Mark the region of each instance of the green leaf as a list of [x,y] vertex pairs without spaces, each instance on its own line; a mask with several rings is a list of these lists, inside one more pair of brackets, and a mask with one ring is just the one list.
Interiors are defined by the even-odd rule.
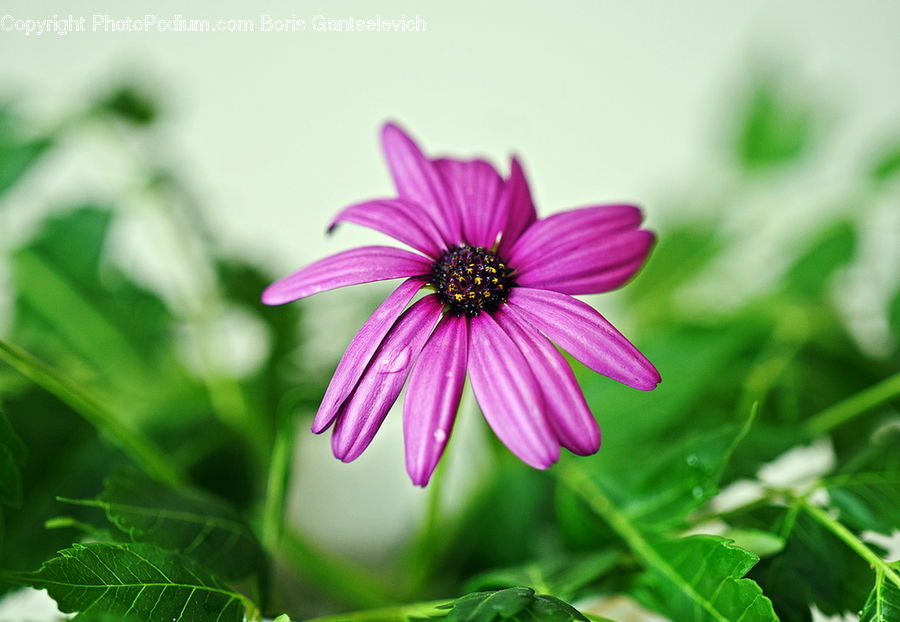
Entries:
[[883,183],[888,181],[900,173],[900,140],[888,146],[876,159],[870,173],[873,180],[879,183]]
[[839,510],[839,520],[856,531],[870,530],[888,535],[900,527],[900,497],[897,493],[900,488],[900,471],[892,472],[859,472],[836,476],[826,479],[823,483],[828,491],[831,506]]
[[789,92],[781,81],[772,76],[763,76],[757,81],[744,106],[743,118],[738,130],[736,149],[739,163],[744,169],[753,171],[785,165],[800,158],[809,150],[817,136],[819,114],[809,99]]
[[45,589],[64,613],[87,612],[91,614],[119,616],[133,615],[142,620],[161,620],[201,622],[241,622],[245,615],[255,611],[255,606],[243,595],[229,588],[207,570],[186,558],[151,545],[141,544],[121,545],[104,543],[74,544],[46,563],[37,572],[15,575],[16,580],[40,589]]
[[258,541],[236,511],[223,501],[198,490],[173,490],[135,471],[123,470],[107,478],[102,492],[96,501],[87,503],[103,508],[109,521],[125,533],[135,542],[146,542],[181,553],[194,559],[226,579],[243,578],[259,570],[263,557]]
[[[900,618],[900,587],[885,578],[884,572],[876,571],[876,579],[875,584],[860,614],[860,622],[897,622]],[[900,564],[896,562],[890,565],[900,572]]]
[[535,562],[522,566],[493,570],[477,575],[466,583],[465,592],[526,586],[543,593],[551,593],[565,601],[575,600],[583,594],[584,588],[613,569],[621,557],[619,552],[609,550],[580,557],[566,557]]
[[662,541],[651,544],[659,560],[642,575],[634,595],[643,604],[674,620],[681,622],[735,622],[762,622],[778,620],[770,601],[754,581],[742,578],[758,561],[758,557],[722,538],[714,536],[700,535],[680,539]]
[[22,485],[20,468],[24,462],[26,454],[25,448],[21,440],[12,427],[2,409],[0,409],[0,504],[18,508],[22,501]]
[[[614,456],[591,458],[592,478],[614,501],[630,523],[644,532],[660,534],[686,528],[689,514],[703,505],[718,492],[720,480],[729,459],[738,443],[742,440],[750,426],[724,425],[719,428],[706,432],[686,433],[686,437],[666,447],[656,447],[655,459],[644,469],[636,469],[637,473],[627,473],[627,466],[613,460]],[[605,527],[590,519],[590,509],[570,498],[572,493],[562,488],[558,492],[557,509],[564,526],[575,533],[581,544],[600,544],[610,536]],[[621,456],[622,460],[628,462],[627,456]],[[585,532],[593,532],[594,538]]]
[[16,292],[16,309],[13,333],[16,342],[54,360],[62,359],[86,362],[99,373],[122,379],[142,377],[145,383],[148,364],[159,358],[161,344],[168,343],[168,314],[164,304],[157,298],[138,288],[113,270],[101,277],[101,259],[112,217],[110,210],[93,207],[83,207],[49,219],[31,240],[15,252],[12,259],[13,280]]
[[847,221],[840,221],[820,232],[802,254],[797,258],[785,277],[785,285],[790,292],[800,294],[807,297],[820,298],[831,278],[837,270],[847,265],[853,258],[856,248],[856,233],[854,225]]
[[52,142],[48,137],[31,137],[25,136],[22,130],[22,121],[13,112],[9,104],[0,104],[0,196],[17,183],[20,179],[51,146]]
[[158,431],[170,425],[176,412],[179,426],[209,417],[209,395],[201,381],[186,370],[173,338],[176,321],[164,302],[157,296],[136,284],[103,258],[109,231],[113,222],[113,213],[105,208],[85,206],[55,216],[45,222],[33,237],[13,253],[11,265],[15,293],[11,340],[44,360],[94,393],[117,412],[126,413],[132,422],[154,422]]
[[734,528],[728,530],[723,534],[725,538],[734,541],[735,545],[747,550],[761,558],[769,557],[778,553],[784,549],[785,541],[781,536],[768,531],[744,528]]
[[3,513],[3,505],[19,508],[22,503],[22,478],[20,469],[25,459],[25,448],[21,440],[12,427],[2,409],[0,409],[0,542],[2,542],[5,530],[5,525]]
[[721,252],[723,245],[721,237],[717,236],[714,224],[705,220],[694,220],[664,229],[646,265],[637,277],[621,292],[636,308],[650,331],[661,322],[671,321],[673,299],[683,286],[705,269]]
[[823,479],[821,485],[828,493],[830,507],[838,511],[838,519],[848,527],[858,532],[869,530],[889,535],[900,526],[900,499],[896,493],[900,486],[900,452],[896,451],[900,443],[900,426],[889,422],[862,438],[861,446],[840,463],[836,473]]
[[769,507],[759,514],[758,524],[780,534],[787,542],[781,553],[763,560],[749,574],[772,600],[778,615],[784,620],[811,621],[810,606],[814,603],[822,613],[829,616],[858,611],[870,588],[871,572],[866,562],[820,524],[810,519],[807,513]]
[[159,114],[157,102],[138,85],[125,85],[116,89],[100,100],[96,106],[97,110],[103,113],[109,114],[128,122],[136,126],[149,126],[155,121]]
[[497,591],[478,592],[469,594],[438,608],[450,610],[445,616],[434,616],[452,622],[492,622],[496,620],[508,620],[512,622],[570,622],[575,621],[588,622],[587,618],[568,604],[554,597],[535,594],[534,590],[524,587],[515,587]]

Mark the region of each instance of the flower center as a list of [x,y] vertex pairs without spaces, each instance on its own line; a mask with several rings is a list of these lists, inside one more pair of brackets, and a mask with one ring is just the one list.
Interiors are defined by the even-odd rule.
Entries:
[[434,265],[430,283],[451,312],[457,316],[467,315],[476,316],[483,310],[490,312],[496,311],[500,304],[506,302],[510,289],[516,285],[512,277],[513,270],[506,265],[500,257],[493,252],[482,247],[458,246],[444,252]]

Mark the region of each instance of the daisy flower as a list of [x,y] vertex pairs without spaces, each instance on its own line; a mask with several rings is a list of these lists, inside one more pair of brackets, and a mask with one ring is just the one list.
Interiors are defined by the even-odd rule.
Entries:
[[[329,256],[273,283],[262,294],[264,304],[281,304],[344,286],[391,279],[405,279],[372,314],[352,340],[335,371],[311,427],[315,434],[334,426],[332,441],[334,456],[347,463],[357,458],[367,448],[409,378],[403,411],[406,468],[414,484],[426,486],[449,439],[467,374],[487,423],[513,454],[532,467],[544,470],[558,460],[561,446],[578,455],[589,455],[600,449],[600,430],[559,347],[592,370],[637,389],[652,390],[661,380],[654,366],[596,310],[572,296],[609,291],[626,283],[644,262],[655,240],[652,233],[640,228],[642,213],[633,205],[603,205],[580,208],[538,219],[524,172],[514,157],[506,180],[485,160],[429,159],[400,127],[388,123],[382,130],[383,149],[398,197],[361,202],[343,209],[331,222],[329,232],[343,221],[369,227],[394,238],[418,252],[385,246],[364,246]],[[412,302],[421,289],[431,292]]]

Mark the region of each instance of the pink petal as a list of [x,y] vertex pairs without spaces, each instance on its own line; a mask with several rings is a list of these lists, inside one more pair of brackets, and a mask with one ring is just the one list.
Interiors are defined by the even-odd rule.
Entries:
[[323,432],[330,426],[346,398],[350,395],[379,345],[418,290],[425,284],[421,279],[409,279],[394,290],[364,323],[347,348],[332,377],[312,424],[312,431],[317,434]]
[[637,349],[594,309],[585,303],[570,296],[553,291],[516,287],[511,290],[508,303],[517,313],[576,359],[595,371],[625,384],[641,390],[652,390],[661,380],[658,371]]
[[492,221],[497,211],[504,188],[503,180],[491,164],[483,160],[464,161],[449,159],[440,159],[432,161],[443,177],[447,186],[454,194],[461,213],[463,236],[465,242],[472,246],[492,248],[499,233],[499,225],[493,225]]
[[460,399],[465,379],[467,358],[467,323],[465,318],[447,314],[442,319],[424,347],[412,370],[404,404],[404,434],[407,471],[415,485],[424,487],[428,482],[444,450],[450,435]]
[[445,185],[442,177],[416,144],[399,126],[388,122],[382,130],[382,142],[383,150],[400,198],[412,201],[420,205],[436,224],[441,232],[444,242],[451,246],[459,244],[462,238],[459,210],[455,202],[455,198]]
[[655,239],[651,232],[644,230],[633,230],[612,234],[601,235],[593,245],[563,249],[545,256],[542,261],[529,264],[526,268],[518,270],[515,278],[518,285],[533,288],[548,289],[568,294],[587,294],[604,292],[619,287],[631,278],[644,263]]
[[585,245],[590,245],[603,238],[605,234],[637,228],[641,224],[642,216],[640,209],[632,205],[602,205],[571,210],[552,215],[531,225],[519,238],[504,257],[512,265],[522,269],[553,255],[561,249],[578,248]]
[[527,362],[521,351],[488,313],[482,313],[470,319],[470,337],[468,370],[474,393],[488,423],[503,443],[524,462],[535,468],[544,469],[555,463],[559,456],[559,448],[555,435],[543,415],[544,406],[542,394]]
[[273,283],[262,293],[262,302],[268,305],[282,304],[336,288],[375,281],[430,274],[433,263],[421,256],[401,249],[384,246],[367,246],[353,249],[336,254],[313,263],[298,271]]
[[503,232],[499,247],[500,256],[506,257],[508,251],[519,237],[537,218],[535,208],[526,177],[519,161],[514,156],[511,160],[510,174],[501,203],[501,208],[498,213],[500,220],[494,224],[498,231]]
[[409,373],[410,368],[429,336],[443,309],[443,305],[436,295],[432,294],[423,298],[410,307],[393,326],[373,357],[353,393],[344,403],[339,414],[332,438],[332,448],[335,456],[346,463],[357,458],[371,442],[388,412],[400,393]]
[[591,455],[599,449],[601,439],[600,430],[586,402],[569,364],[554,346],[542,335],[525,321],[517,318],[508,305],[503,305],[494,317],[519,348],[528,362],[535,377],[540,379],[540,386],[544,399],[546,418],[563,446],[578,455]]
[[400,199],[381,199],[351,205],[340,212],[329,224],[329,234],[341,222],[349,222],[365,226],[390,236],[436,259],[440,254],[444,244],[440,233],[429,216],[421,211],[419,205]]

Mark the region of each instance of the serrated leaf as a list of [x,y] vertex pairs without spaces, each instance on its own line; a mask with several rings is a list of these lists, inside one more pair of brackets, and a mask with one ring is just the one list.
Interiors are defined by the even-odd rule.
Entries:
[[104,489],[95,502],[97,506],[103,508],[109,520],[136,542],[146,542],[181,553],[194,559],[226,579],[239,579],[257,571],[263,558],[262,552],[255,536],[236,511],[223,501],[198,490],[173,490],[135,471],[122,471],[107,477]]
[[533,589],[525,587],[515,587],[497,591],[476,592],[462,597],[438,608],[450,610],[445,616],[433,616],[436,618],[445,619],[449,622],[492,622],[496,620],[507,620],[511,622],[588,622],[587,618],[570,605],[556,598],[545,595],[536,595]]
[[465,591],[482,591],[490,589],[500,589],[518,586],[525,586],[544,593],[551,593],[565,601],[574,600],[580,596],[584,588],[614,568],[621,557],[617,551],[604,551],[586,556],[561,558],[536,562],[516,567],[493,570],[478,575],[467,582]]
[[641,603],[672,619],[681,622],[767,622],[778,621],[771,603],[754,581],[742,577],[755,565],[759,557],[718,536],[698,535],[675,540],[666,540],[651,544],[658,561],[649,567],[639,580],[635,595]]
[[121,545],[104,543],[76,544],[60,552],[59,556],[47,562],[36,572],[16,576],[20,581],[39,589],[46,589],[61,611],[67,613],[86,612],[92,615],[134,616],[142,620],[159,620],[201,622],[241,622],[248,611],[255,609],[247,598],[231,589],[202,567],[179,555],[148,544]]
[[733,528],[727,530],[722,536],[733,541],[738,546],[756,555],[761,558],[769,557],[778,553],[784,549],[785,541],[781,536],[768,531],[744,528]]
[[[879,569],[876,573],[876,579],[875,584],[860,614],[860,622],[897,622],[900,618],[900,587],[885,577],[884,572]],[[900,563],[895,562],[891,566],[900,572]]]

